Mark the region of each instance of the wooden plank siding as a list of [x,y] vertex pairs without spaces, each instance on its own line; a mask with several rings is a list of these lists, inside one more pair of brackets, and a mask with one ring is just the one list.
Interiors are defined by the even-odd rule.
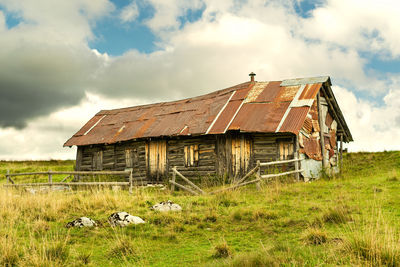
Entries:
[[[78,153],[76,169],[80,171],[93,171],[96,166],[93,165],[93,154],[102,150],[102,170],[122,171],[133,168],[133,179],[145,178],[149,181],[157,182],[157,178],[149,172],[151,164],[165,170],[159,177],[159,181],[166,181],[171,174],[174,166],[187,178],[194,180],[207,176],[225,175],[241,177],[256,165],[257,161],[264,162],[280,160],[279,141],[294,140],[294,134],[267,134],[257,133],[253,134],[233,132],[223,135],[206,135],[202,136],[174,137],[160,139],[144,140],[128,141],[110,145],[95,145],[78,147]],[[166,159],[155,163],[156,158],[149,159],[150,153],[154,155],[165,149]],[[268,167],[262,167],[261,173],[266,173]],[[294,158],[293,149],[287,157]],[[284,169],[291,170],[294,164]],[[153,159],[153,163],[148,161]]]

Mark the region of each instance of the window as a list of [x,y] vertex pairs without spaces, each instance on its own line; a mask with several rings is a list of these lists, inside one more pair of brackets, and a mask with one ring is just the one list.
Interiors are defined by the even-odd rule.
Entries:
[[199,158],[199,152],[198,145],[188,145],[184,147],[184,152],[185,166],[187,167],[198,166]]
[[133,168],[133,150],[131,149],[126,149],[125,152],[125,158],[126,168]]
[[92,155],[92,169],[95,170],[102,170],[103,156],[103,151],[94,151]]
[[132,148],[129,148],[125,149],[125,158],[126,168],[134,168],[136,164],[137,166],[138,160],[138,152],[136,147]]
[[285,160],[290,159],[293,155],[293,143],[289,141],[281,141],[277,144],[279,144],[279,156],[280,160]]

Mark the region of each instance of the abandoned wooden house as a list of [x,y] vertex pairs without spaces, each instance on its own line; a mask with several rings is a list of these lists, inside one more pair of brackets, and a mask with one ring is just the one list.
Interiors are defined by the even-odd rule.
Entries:
[[150,182],[159,182],[167,178],[172,167],[176,166],[182,174],[188,177],[197,177],[227,175],[231,177],[243,175],[259,161],[266,162],[299,157],[303,178],[307,179],[318,176],[322,168],[337,170],[343,142],[349,142],[353,140],[345,120],[331,89],[330,77],[323,77],[292,79],[280,81],[258,82],[253,79],[255,74],[251,73],[250,81],[201,96],[175,101],[110,110],[101,110],[63,145],[66,146],[77,145],[76,170],[123,170],[132,169],[134,178],[146,179]]

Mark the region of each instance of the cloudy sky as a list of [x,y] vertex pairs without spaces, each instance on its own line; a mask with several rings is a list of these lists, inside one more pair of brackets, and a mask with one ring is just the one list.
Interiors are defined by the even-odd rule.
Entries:
[[347,147],[352,151],[400,150],[400,12],[400,1],[370,0],[282,0],[278,1],[200,0],[0,0],[0,159],[66,159],[75,157],[75,148],[62,148],[63,143],[100,109],[108,109],[182,98],[203,94],[247,81],[250,71],[257,73],[256,80],[263,81],[302,77],[329,75],[332,79],[334,92],[355,140]]

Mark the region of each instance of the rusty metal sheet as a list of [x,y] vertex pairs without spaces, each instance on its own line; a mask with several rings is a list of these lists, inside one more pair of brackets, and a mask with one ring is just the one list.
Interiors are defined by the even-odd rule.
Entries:
[[274,102],[276,98],[276,97],[281,89],[279,80],[278,82],[274,81],[276,82],[269,82],[264,89],[259,95],[254,102],[256,103],[263,102]]
[[328,128],[330,128],[333,121],[333,119],[329,112],[327,112],[326,119],[325,118],[325,123]]
[[306,133],[310,134],[312,131],[312,119],[308,116],[306,116],[306,118],[304,122],[303,129],[304,129]]
[[[247,132],[274,132],[279,124],[283,116],[289,105],[289,103],[247,103],[242,106],[240,111],[235,118],[229,128],[229,130],[239,130]],[[259,114],[255,116],[253,114]]]
[[255,84],[247,83],[249,84],[244,84],[241,88],[237,88],[235,93],[231,100],[232,101],[238,100],[242,100],[245,99],[249,92],[252,88],[254,85]]
[[330,141],[331,147],[335,149],[337,145],[335,144],[337,143],[336,140],[337,142],[336,136],[336,132],[335,130],[331,130],[330,133]]
[[215,123],[209,132],[209,134],[217,134],[224,133],[225,130],[235,113],[236,113],[242,102],[242,100],[238,100],[234,101],[230,101],[226,107],[220,115]]
[[281,87],[281,89],[276,97],[275,101],[281,102],[292,101],[300,88],[300,86],[288,86],[286,87]]
[[316,160],[321,161],[322,159],[321,147],[318,139],[313,137],[309,138],[305,138],[303,139],[304,149],[305,154],[310,158]]
[[304,124],[305,119],[309,111],[309,107],[305,106],[307,107],[293,107],[289,112],[284,122],[279,130],[279,132],[291,132],[296,134],[296,136]]
[[321,83],[317,83],[315,84],[307,84],[304,89],[299,98],[300,100],[307,99],[315,99],[322,85]]

